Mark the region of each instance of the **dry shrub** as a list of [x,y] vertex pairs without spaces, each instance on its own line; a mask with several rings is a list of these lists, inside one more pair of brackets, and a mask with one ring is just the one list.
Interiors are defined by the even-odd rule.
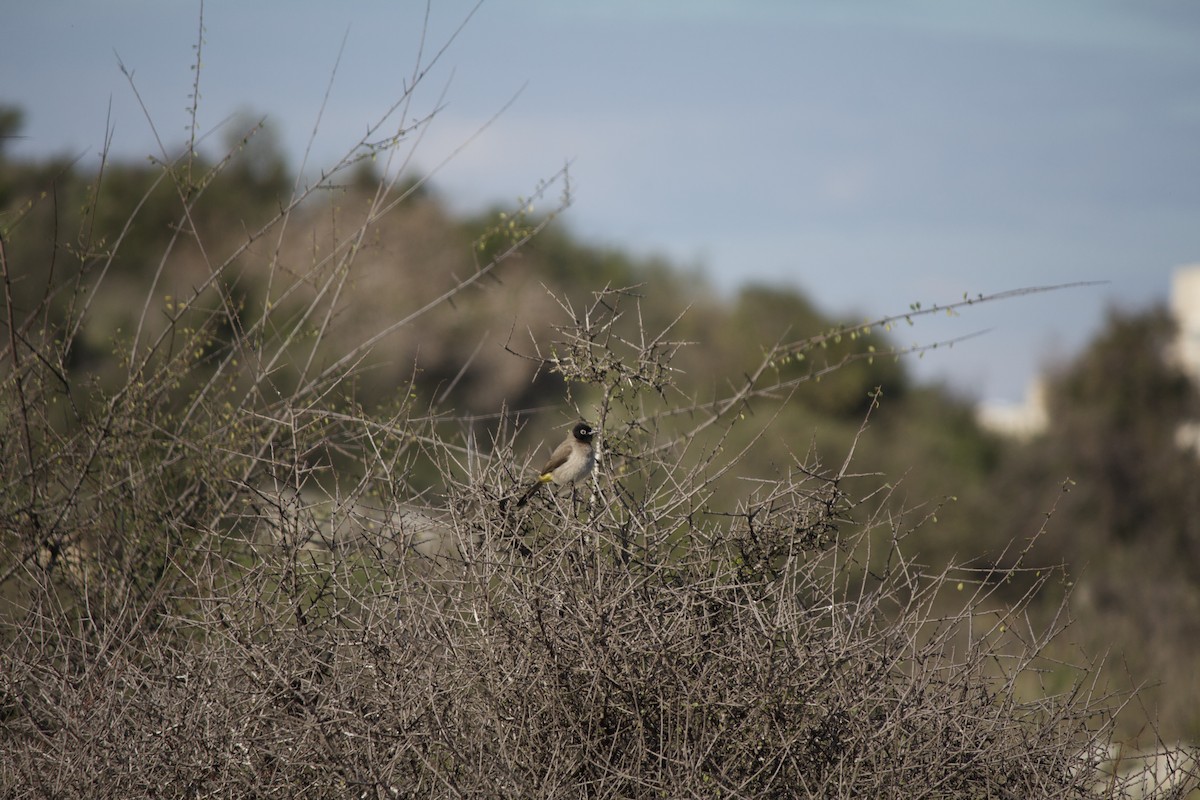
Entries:
[[[523,508],[507,502],[521,486],[514,431],[502,425],[485,447],[453,425],[405,412],[385,421],[321,408],[304,394],[208,415],[203,437],[185,425],[166,431],[144,404],[136,416],[112,411],[111,454],[86,419],[60,435],[62,457],[29,470],[18,448],[5,450],[28,492],[5,494],[6,577],[2,660],[3,786],[16,796],[502,796],[1123,797],[1136,780],[1111,770],[1109,740],[1116,701],[1095,691],[1095,673],[1043,661],[1041,651],[1056,631],[1032,632],[1020,606],[1004,607],[990,595],[1000,579],[1025,580],[1032,595],[1054,573],[927,571],[904,558],[904,539],[923,517],[892,518],[883,496],[851,497],[851,457],[832,470],[811,456],[772,480],[757,480],[737,509],[709,508],[710,486],[739,464],[719,446],[739,420],[733,403],[680,417],[671,406],[670,358],[679,346],[662,336],[621,337],[614,331],[630,293],[606,291],[565,325],[548,366],[593,395],[604,435],[601,468],[589,484],[544,494]],[[339,484],[311,456],[331,443],[361,458],[362,474]],[[22,387],[31,440],[51,441],[30,410],[33,370],[6,376],[6,416],[20,420],[12,389]],[[422,495],[405,483],[406,465],[419,458],[437,466],[442,488]],[[1182,796],[1183,767],[1172,770],[1147,796]],[[163,452],[207,453],[203,466],[167,465]],[[229,424],[253,436],[207,444]],[[967,587],[955,612],[945,615],[944,595]],[[750,382],[734,395],[764,391]]]
[[[114,253],[84,252],[72,286],[47,285],[46,298],[72,292],[81,299],[66,317],[15,307],[6,259],[0,514],[0,789],[12,797],[498,797],[1127,797],[1182,797],[1195,776],[1184,759],[1153,775],[1112,760],[1109,735],[1120,699],[1104,696],[1094,670],[1047,662],[1041,653],[1059,628],[1032,630],[1021,603],[1005,607],[992,593],[1003,579],[1028,582],[1027,602],[1052,575],[1017,565],[1005,571],[928,570],[906,559],[904,541],[924,514],[893,517],[882,494],[854,495],[853,450],[832,467],[805,453],[770,476],[740,474],[748,441],[773,434],[769,414],[743,419],[751,397],[781,402],[809,375],[771,384],[772,365],[803,345],[778,344],[720,399],[699,404],[675,391],[671,331],[646,331],[633,292],[605,289],[584,309],[564,301],[559,339],[525,356],[564,379],[572,403],[599,424],[603,459],[592,481],[518,507],[509,501],[527,479],[515,429],[502,414],[491,429],[403,401],[386,418],[365,413],[354,403],[355,366],[378,344],[490,273],[551,218],[530,222],[447,290],[337,354],[322,351],[363,238],[401,198],[385,184],[362,222],[299,268],[263,256],[270,294],[255,301],[233,291],[251,245],[285,236],[288,217],[315,188],[300,192],[273,220],[160,315],[151,287],[139,318],[157,320],[115,342],[124,379],[114,386],[71,371],[70,350]],[[181,238],[207,183],[177,184]],[[714,486],[731,479],[746,487],[734,508],[713,504]],[[371,150],[365,138],[330,178]],[[164,181],[183,181],[175,163],[164,167]]]

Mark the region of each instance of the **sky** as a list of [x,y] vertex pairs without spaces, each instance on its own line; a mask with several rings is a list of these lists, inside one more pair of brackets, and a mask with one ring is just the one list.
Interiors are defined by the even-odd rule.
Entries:
[[[983,402],[1018,401],[1039,372],[1074,355],[1101,329],[1110,308],[1137,310],[1166,300],[1174,269],[1200,260],[1200,4],[1177,0],[955,0],[753,0],[609,0],[437,0],[432,1],[208,0],[204,5],[197,128],[215,148],[240,112],[266,116],[298,171],[332,166],[415,82],[408,119],[432,116],[401,152],[460,211],[516,201],[569,162],[574,201],[561,222],[586,240],[698,268],[721,293],[752,281],[801,289],[829,314],[858,320],[1018,288],[1094,281],[1100,284],[1010,299],[897,330],[897,345],[923,344],[983,333],[912,361],[913,372]],[[73,156],[95,165],[110,127],[112,155],[139,160],[187,142],[202,5],[172,0],[9,0],[0,31],[0,102],[24,109],[23,137],[7,145],[14,157]]]

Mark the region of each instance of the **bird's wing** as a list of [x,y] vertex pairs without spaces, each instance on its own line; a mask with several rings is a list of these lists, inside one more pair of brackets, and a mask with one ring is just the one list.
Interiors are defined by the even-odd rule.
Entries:
[[551,479],[551,474],[568,460],[571,454],[571,449],[569,445],[558,447],[553,453],[539,474],[540,479],[544,482]]

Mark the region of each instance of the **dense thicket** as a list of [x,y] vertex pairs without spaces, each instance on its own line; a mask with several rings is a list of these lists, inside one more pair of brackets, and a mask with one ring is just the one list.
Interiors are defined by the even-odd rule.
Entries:
[[[1128,566],[1115,553],[1161,565],[1185,601],[1193,533],[1177,500],[1195,469],[1183,451],[1162,452],[1173,418],[1192,413],[1191,390],[1160,352],[1167,329],[1157,317],[1115,318],[1113,332],[1055,379],[1054,434],[1027,445],[999,441],[978,430],[966,404],[936,387],[915,386],[879,324],[830,320],[796,289],[753,285],[725,298],[675,266],[581,243],[525,202],[467,219],[454,218],[421,180],[386,180],[359,149],[312,187],[298,185],[256,125],[230,139],[228,159],[191,152],[149,166],[0,163],[5,332],[0,347],[0,646],[0,786],[13,795],[502,796],[1123,797],[1147,788],[1109,750],[1123,723],[1105,672],[1071,654],[1097,593],[1065,596],[1081,547],[1102,537],[1115,555],[1090,566],[1101,576]],[[519,507],[507,502],[529,478],[529,463],[580,414],[599,425],[603,456],[593,481]],[[1183,736],[1195,725],[1195,705],[1163,713],[1158,731]],[[1102,378],[1114,361],[1140,364],[1118,394]],[[1067,476],[1076,482],[1047,527],[1054,493]],[[1078,626],[1062,636],[1067,602],[1081,603]],[[1121,472],[1132,453],[1146,470]]]

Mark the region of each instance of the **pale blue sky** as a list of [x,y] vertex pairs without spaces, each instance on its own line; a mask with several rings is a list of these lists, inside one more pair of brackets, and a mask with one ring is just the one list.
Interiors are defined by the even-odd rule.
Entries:
[[[516,103],[437,174],[436,185],[461,209],[514,199],[571,159],[576,201],[565,223],[590,240],[669,255],[685,266],[701,266],[722,289],[753,279],[799,286],[829,312],[871,315],[1029,285],[1107,279],[1107,286],[1012,301],[901,332],[901,345],[992,328],[989,334],[913,362],[920,376],[947,380],[978,398],[1018,399],[1041,364],[1070,355],[1095,332],[1108,305],[1142,306],[1165,296],[1173,268],[1200,259],[1200,4],[1163,0],[1077,0],[792,2],[485,0],[417,92],[413,114],[446,102],[413,155],[425,170],[442,161],[520,90]],[[156,0],[8,0],[0,36],[0,100],[26,110],[25,138],[11,145],[18,155],[83,154],[85,164],[97,158],[111,101],[114,153],[134,158],[157,151],[154,138],[116,59],[129,67],[161,137],[172,147],[185,140],[199,3]],[[241,108],[268,115],[299,166],[344,36],[347,44],[310,157],[310,168],[331,165],[400,94],[417,58],[425,3],[207,0],[200,125],[206,131]],[[475,4],[434,0],[425,54],[440,48]]]

